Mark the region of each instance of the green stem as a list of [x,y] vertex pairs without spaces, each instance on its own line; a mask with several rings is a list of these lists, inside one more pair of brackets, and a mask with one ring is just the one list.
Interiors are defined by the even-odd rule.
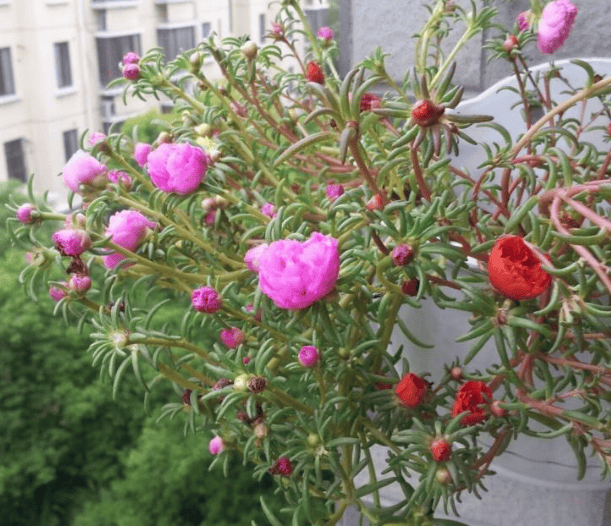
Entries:
[[282,390],[273,386],[267,385],[265,392],[271,393],[276,399],[280,401],[283,405],[292,407],[308,416],[312,416],[314,414],[314,410],[310,407],[300,402]]
[[224,365],[211,357],[204,349],[193,344],[185,340],[173,340],[157,337],[148,337],[136,339],[130,337],[128,343],[133,344],[156,345],[160,346],[181,348],[193,352],[211,364],[217,366],[222,366]]

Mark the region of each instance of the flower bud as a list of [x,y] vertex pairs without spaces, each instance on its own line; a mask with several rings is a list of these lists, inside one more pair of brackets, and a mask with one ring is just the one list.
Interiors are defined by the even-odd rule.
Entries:
[[409,264],[413,261],[415,254],[414,250],[411,245],[405,244],[400,244],[393,249],[391,253],[391,257],[395,265],[401,267],[405,266]]
[[90,277],[86,275],[73,274],[69,281],[69,288],[77,293],[82,294],[86,292],[90,289],[92,282]]
[[91,240],[88,233],[84,230],[78,229],[64,229],[57,231],[51,236],[56,248],[62,256],[70,256],[74,257],[79,256],[91,247]]
[[128,53],[124,55],[122,62],[123,62],[123,65],[134,64],[138,64],[140,60],[140,58],[138,54],[134,52],[128,52]]
[[182,403],[188,406],[192,405],[191,404],[191,396],[192,390],[190,389],[185,389],[182,394],[181,397]]
[[435,476],[436,481],[441,485],[444,486],[451,484],[452,480],[452,476],[450,472],[447,468],[441,468],[436,471]]
[[265,215],[271,218],[278,216],[275,210],[275,206],[271,203],[270,204],[269,202],[264,204],[261,208],[261,212]]
[[251,376],[248,381],[248,388],[252,393],[256,394],[264,391],[267,385],[267,381],[266,378],[259,376]]
[[289,458],[287,457],[281,457],[276,460],[273,466],[269,470],[270,475],[282,476],[290,476],[292,473],[294,468]]
[[190,55],[189,62],[191,66],[193,72],[196,73],[201,69],[203,62],[203,58],[202,54],[198,52],[195,52]]
[[381,194],[375,194],[368,202],[366,205],[366,209],[370,211],[377,210],[383,210],[387,201],[386,197]]
[[251,360],[250,356],[246,356],[242,358],[242,363],[245,365],[247,365]]
[[342,195],[344,194],[344,189],[342,185],[336,184],[331,184],[326,187],[326,194],[330,201],[333,201],[338,198]]
[[257,55],[258,51],[258,47],[256,43],[252,41],[249,41],[242,45],[240,49],[243,54],[249,61],[254,59]]
[[209,445],[209,450],[210,454],[214,455],[218,455],[219,454],[223,451],[224,447],[224,443],[221,437],[219,436],[215,436],[214,438],[210,440]]
[[126,64],[123,69],[122,74],[124,78],[131,81],[135,81],[139,79],[140,73],[140,67],[136,64]]
[[249,380],[251,376],[248,374],[243,374],[238,376],[237,376],[234,381],[234,390],[241,391],[246,391],[250,388],[248,386]]
[[194,128],[195,133],[203,137],[210,137],[212,134],[212,126],[207,123],[203,123],[198,125]]
[[269,427],[264,423],[261,422],[254,426],[253,432],[256,437],[261,439],[268,436],[270,431]]
[[410,408],[415,408],[422,404],[423,401],[428,389],[428,383],[421,377],[413,373],[407,373],[395,387],[395,392],[399,400],[401,405]]
[[429,100],[419,100],[412,106],[411,115],[412,124],[416,124],[421,127],[428,127],[436,124],[439,118],[445,112],[445,108],[436,104]]
[[193,291],[191,297],[191,301],[193,308],[199,312],[209,314],[213,314],[217,312],[222,308],[223,302],[221,297],[217,291],[210,287],[201,287]]
[[508,35],[507,39],[503,42],[503,47],[507,54],[510,54],[511,51],[516,48],[520,46],[518,40],[515,35],[511,34],[512,35]]
[[310,433],[307,438],[307,444],[311,447],[317,447],[321,442],[320,436],[318,434],[314,433]]
[[158,144],[171,143],[173,139],[172,140],[172,136],[169,132],[163,131],[158,135],[157,140]]
[[328,46],[332,41],[334,37],[334,31],[328,27],[324,26],[318,29],[317,38],[321,40],[323,47]]
[[503,417],[507,415],[508,411],[503,407],[501,405],[500,401],[496,400],[491,403],[490,409],[493,415],[497,417]]
[[36,211],[35,205],[29,203],[25,203],[27,204],[22,205],[18,208],[16,212],[16,216],[19,221],[24,224],[31,224],[35,222],[35,218],[31,214]]
[[270,37],[271,35],[275,40],[279,40],[283,38],[284,38],[285,29],[283,25],[275,22],[274,21],[271,25]]
[[314,346],[303,346],[299,352],[298,359],[303,368],[311,368],[316,366],[320,359],[320,353],[318,349]]
[[224,345],[231,349],[236,348],[244,342],[245,338],[243,331],[236,327],[221,330],[219,337]]
[[452,379],[457,381],[461,381],[463,377],[462,370],[461,368],[456,366],[457,367],[452,367],[450,371],[450,375]]
[[310,82],[321,84],[324,84],[324,74],[322,69],[318,63],[311,61],[307,65],[306,79]]
[[432,455],[435,461],[439,463],[444,462],[450,459],[452,451],[451,443],[448,443],[446,439],[441,437],[436,439],[431,443],[430,450]]
[[418,292],[419,288],[419,281],[415,276],[408,281],[403,281],[401,287],[403,294],[410,296],[416,296]]
[[[49,289],[49,295],[54,301],[58,302],[62,299],[67,296],[66,290],[55,286],[51,286]],[[69,284],[65,283],[66,287]]]

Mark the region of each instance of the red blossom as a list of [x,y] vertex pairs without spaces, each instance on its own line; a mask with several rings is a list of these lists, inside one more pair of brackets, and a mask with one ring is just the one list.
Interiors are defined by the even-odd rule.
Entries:
[[497,241],[490,255],[488,266],[489,277],[491,285],[508,298],[515,300],[531,299],[543,293],[551,283],[551,276],[541,268],[541,262],[526,244],[520,236],[504,236]]
[[492,392],[488,386],[483,381],[467,381],[461,387],[457,393],[453,408],[452,418],[465,411],[470,411],[470,413],[461,419],[461,425],[473,425],[484,421],[488,416],[484,411],[485,407],[492,402]]
[[410,408],[414,408],[420,405],[424,398],[428,388],[428,383],[421,377],[413,373],[407,373],[402,379],[395,388],[395,392],[402,405]]

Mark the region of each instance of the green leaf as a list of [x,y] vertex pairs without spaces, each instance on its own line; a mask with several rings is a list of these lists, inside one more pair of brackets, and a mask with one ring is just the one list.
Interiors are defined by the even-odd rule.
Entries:
[[276,167],[289,158],[300,151],[312,145],[328,141],[336,138],[336,134],[333,132],[329,132],[323,131],[303,138],[289,147],[275,160],[273,166]]

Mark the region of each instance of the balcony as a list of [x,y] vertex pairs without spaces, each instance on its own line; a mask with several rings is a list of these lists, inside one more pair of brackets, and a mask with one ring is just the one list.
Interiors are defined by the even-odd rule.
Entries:
[[91,4],[92,8],[97,10],[102,9],[116,9],[131,8],[136,7],[140,4],[139,0],[92,0]]

